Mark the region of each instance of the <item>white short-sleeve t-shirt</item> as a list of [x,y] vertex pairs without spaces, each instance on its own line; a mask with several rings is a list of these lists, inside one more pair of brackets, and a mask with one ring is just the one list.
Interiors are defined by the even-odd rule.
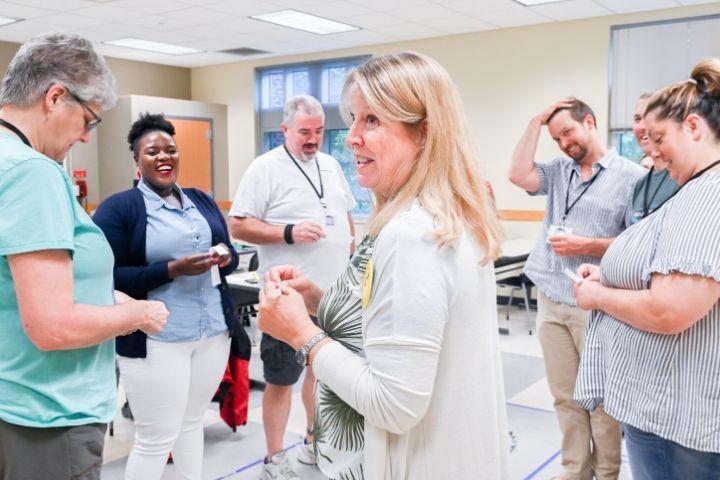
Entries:
[[[272,266],[286,264],[294,265],[320,287],[324,289],[341,274],[349,258],[349,248],[352,241],[348,219],[348,213],[356,204],[339,163],[333,157],[319,152],[314,160],[307,162],[298,159],[297,162],[319,191],[318,165],[322,180],[323,196],[327,209],[323,209],[320,199],[306,178],[293,163],[282,145],[255,159],[244,174],[236,193],[229,215],[236,217],[252,217],[273,225],[297,224],[309,220],[319,223],[324,229],[326,237],[315,243],[290,245],[284,244],[262,245],[258,247],[259,273],[261,277]],[[332,215],[333,225],[327,225],[325,215]]]

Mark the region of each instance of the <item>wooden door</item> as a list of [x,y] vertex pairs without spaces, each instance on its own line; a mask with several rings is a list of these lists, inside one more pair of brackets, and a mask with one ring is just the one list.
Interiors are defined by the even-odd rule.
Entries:
[[168,115],[168,120],[174,125],[176,132],[175,139],[180,155],[180,171],[177,183],[182,187],[192,187],[197,188],[207,193],[211,193],[213,189],[212,184],[212,121],[203,119],[174,118]]

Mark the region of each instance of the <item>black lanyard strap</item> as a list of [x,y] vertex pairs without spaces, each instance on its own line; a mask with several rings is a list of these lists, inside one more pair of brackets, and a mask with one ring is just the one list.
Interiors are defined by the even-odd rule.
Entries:
[[3,119],[0,119],[0,124],[11,131],[18,136],[21,141],[29,147],[32,148],[32,146],[28,139],[23,132],[19,130],[16,126],[9,122]]
[[696,179],[701,176],[709,170],[715,167],[720,164],[720,160],[716,160],[716,161],[694,174],[690,179],[681,186],[669,197],[651,213],[658,211],[662,206],[672,198],[684,187],[691,181]]
[[317,189],[314,184],[310,178],[299,164],[295,159],[288,149],[286,145],[283,146],[286,152],[292,161],[301,173],[306,179],[321,202],[324,208],[325,205],[323,201],[324,194],[324,190],[321,173],[319,167],[319,163],[316,157],[316,164],[320,186],[320,190]]
[[572,203],[573,204],[569,204],[569,199],[572,182],[575,174],[576,174],[576,170],[572,169],[566,193],[565,206],[563,221],[565,220],[572,209],[583,196],[596,180],[600,174],[603,169],[602,165],[599,171],[591,178],[588,184],[584,189]]
[[669,172],[666,169],[659,183],[651,197],[648,199],[650,184],[654,171],[654,165],[650,170],[646,178],[643,200],[643,214],[642,218],[644,218],[648,215],[651,204],[654,199],[657,195],[664,182],[666,181]]

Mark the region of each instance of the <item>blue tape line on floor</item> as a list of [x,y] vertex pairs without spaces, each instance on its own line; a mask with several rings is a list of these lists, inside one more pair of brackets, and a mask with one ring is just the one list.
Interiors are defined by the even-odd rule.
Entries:
[[[229,474],[217,478],[216,480],[223,480],[231,477],[236,475],[257,465],[262,463],[265,460],[262,458],[256,461],[255,461],[240,468]],[[285,448],[285,451],[288,451],[296,447],[302,443],[302,440],[298,442]]]
[[540,472],[549,464],[553,461],[560,455],[561,451],[562,450],[559,450],[556,452],[526,477],[522,480],[529,480],[536,476],[539,472]]
[[535,411],[554,414],[556,412],[553,410],[549,410],[536,407],[534,407],[508,402],[506,402],[506,405],[514,407],[522,408]]

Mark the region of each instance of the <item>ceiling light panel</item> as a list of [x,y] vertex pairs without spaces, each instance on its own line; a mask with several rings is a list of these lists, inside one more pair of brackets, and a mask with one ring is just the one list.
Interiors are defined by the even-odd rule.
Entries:
[[0,15],[0,26],[2,26],[12,24],[20,21],[24,19],[14,17],[4,16]]
[[358,27],[338,22],[321,17],[290,9],[252,16],[251,18],[282,26],[296,29],[316,34],[322,35],[359,30]]
[[181,46],[133,38],[126,38],[122,39],[102,42],[109,45],[143,50],[170,55],[188,55],[202,53],[202,50]]

